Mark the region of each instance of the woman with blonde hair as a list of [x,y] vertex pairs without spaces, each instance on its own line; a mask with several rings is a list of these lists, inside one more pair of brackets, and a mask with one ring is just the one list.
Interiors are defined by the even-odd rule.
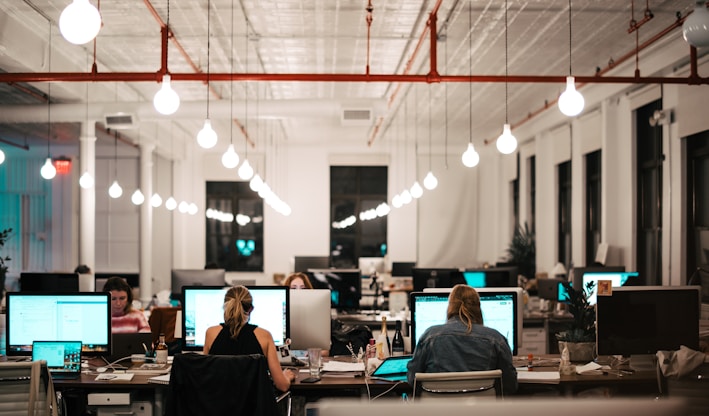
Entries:
[[261,354],[266,357],[270,373],[276,388],[281,391],[287,391],[296,374],[290,369],[281,369],[274,341],[270,332],[264,329],[248,323],[250,314],[254,308],[253,299],[248,289],[243,286],[233,286],[226,292],[224,300],[224,323],[207,329],[203,351],[205,354],[220,355],[232,355]]
[[475,289],[467,285],[459,284],[454,286],[449,296],[447,315],[447,320],[444,324],[431,326],[423,333],[415,347],[413,359],[409,362],[407,375],[409,383],[413,385],[415,373],[420,373],[477,371],[501,369],[503,389],[505,395],[517,392],[517,374],[512,361],[512,354],[506,338],[495,329],[484,326],[479,295]]

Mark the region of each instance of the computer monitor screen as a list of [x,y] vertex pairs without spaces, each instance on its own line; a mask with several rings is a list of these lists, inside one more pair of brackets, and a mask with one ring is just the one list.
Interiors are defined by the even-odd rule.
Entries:
[[330,350],[331,326],[331,301],[330,290],[325,289],[299,290],[292,289],[290,293],[289,305],[291,349],[296,350],[305,350],[312,347],[316,347],[325,350]]
[[138,288],[140,278],[139,273],[112,272],[111,272],[98,272],[94,274],[95,287],[95,291],[102,292],[105,284],[108,279],[112,277],[122,277],[128,284],[132,288]]
[[596,308],[597,355],[620,355],[624,356],[654,354],[660,350],[678,350],[682,345],[695,350],[699,349],[700,290],[698,286],[641,286],[613,288],[611,296],[598,296]]
[[92,356],[111,355],[111,331],[110,294],[95,292],[58,293],[40,292],[9,292],[7,296],[6,325],[6,350],[8,355],[31,355],[33,341],[82,341],[82,354]]
[[598,282],[600,280],[610,280],[613,288],[621,287],[626,285],[631,286],[636,286],[639,279],[639,272],[609,272],[605,271],[603,272],[587,272],[582,275],[582,287],[586,290],[588,286],[589,282],[594,282],[593,287],[588,294],[588,299],[590,305],[596,305]]
[[25,292],[79,292],[79,275],[76,273],[38,273],[22,272],[20,275],[20,291]]
[[417,292],[423,291],[426,288],[450,288],[456,284],[465,282],[463,275],[457,268],[413,268],[412,272],[413,290]]
[[329,256],[294,256],[294,272],[300,272],[304,273],[311,269],[328,269],[330,266],[330,260]]
[[518,268],[515,266],[508,266],[506,267],[495,267],[474,269],[470,268],[465,270],[463,274],[466,284],[475,288],[488,287],[517,287],[517,282]]
[[416,266],[416,262],[392,262],[391,277],[412,277],[412,269]]
[[[183,301],[182,326],[182,337],[185,351],[203,351],[206,330],[210,327],[224,322],[224,296],[230,287],[216,286],[184,286],[182,290]],[[258,286],[248,287],[253,299],[253,309],[248,322],[270,331],[276,345],[283,345],[289,336],[289,317],[288,310],[289,288],[282,286]]]
[[362,274],[368,276],[376,272],[381,274],[385,272],[385,264],[384,257],[360,257],[358,260],[358,266]]
[[222,287],[226,285],[225,278],[225,269],[173,269],[171,272],[171,295],[172,299],[181,300],[182,287],[187,286],[218,286]]
[[[477,289],[480,296],[484,325],[495,329],[506,337],[512,353],[516,355],[521,344],[521,336],[523,315],[522,288],[511,288],[493,289]],[[449,290],[431,291],[411,293],[411,330],[412,348],[415,348],[425,330],[434,325],[439,325],[445,323],[447,314]]]
[[537,294],[540,299],[555,301],[559,301],[559,294],[560,286],[563,291],[563,285],[560,284],[567,280],[560,278],[536,278],[537,288]]
[[602,266],[592,266],[590,267],[573,267],[569,274],[569,281],[571,281],[574,289],[577,290],[581,290],[583,287],[583,275],[587,273],[594,272],[625,272],[625,266],[610,266],[606,267]]
[[331,294],[331,307],[336,309],[349,311],[359,309],[362,290],[362,277],[359,269],[335,269],[315,270],[311,269],[307,273],[313,287],[317,289],[329,289]]

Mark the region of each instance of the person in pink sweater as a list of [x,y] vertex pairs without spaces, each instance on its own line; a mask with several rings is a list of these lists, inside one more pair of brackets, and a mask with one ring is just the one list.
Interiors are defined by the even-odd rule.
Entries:
[[111,277],[106,282],[102,291],[111,293],[111,317],[112,333],[123,333],[152,332],[147,319],[141,310],[133,309],[132,304],[133,298],[131,288],[123,278],[119,277]]

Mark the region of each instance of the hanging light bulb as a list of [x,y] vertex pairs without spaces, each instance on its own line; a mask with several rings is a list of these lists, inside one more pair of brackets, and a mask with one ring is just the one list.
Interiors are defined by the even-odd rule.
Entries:
[[503,133],[497,138],[496,145],[499,152],[505,154],[510,154],[515,151],[517,146],[517,142],[516,138],[512,135],[511,130],[509,124],[504,124],[503,129]]
[[5,154],[0,148],[0,164],[2,164],[5,160],[6,156],[5,158]]
[[229,169],[233,169],[238,165],[239,161],[239,157],[235,150],[234,145],[230,144],[226,152],[222,156],[222,162],[223,166]]
[[409,190],[405,189],[401,194],[401,201],[404,205],[409,204],[412,200],[412,196]]
[[188,212],[189,208],[189,204],[185,201],[181,201],[178,206],[178,211],[183,214]]
[[161,87],[155,95],[153,100],[154,108],[160,113],[164,115],[170,115],[176,112],[180,105],[180,96],[171,88],[171,76],[167,74],[163,75]]
[[255,192],[259,192],[260,189],[263,185],[264,184],[262,179],[261,178],[258,174],[255,174],[252,178],[249,184],[251,190]]
[[475,149],[473,144],[469,143],[467,148],[465,152],[463,153],[462,158],[462,163],[467,167],[475,167],[479,163],[480,157],[478,153]]
[[429,190],[432,190],[436,188],[438,184],[438,181],[432,171],[429,171],[427,175],[425,177],[423,183],[425,188]]
[[114,180],[108,191],[110,197],[114,198],[114,199],[118,198],[122,195],[123,191],[117,180]]
[[167,209],[170,211],[172,211],[176,209],[177,205],[177,201],[171,196],[166,200],[165,205],[166,209]]
[[49,180],[53,179],[56,175],[56,169],[52,162],[52,159],[49,157],[47,157],[45,162],[43,166],[41,167],[40,172],[41,176],[45,179]]
[[398,194],[396,194],[392,199],[392,204],[394,207],[395,208],[400,208],[402,205],[401,196]]
[[162,205],[162,199],[158,193],[156,191],[151,198],[151,205],[156,208]]
[[95,182],[93,176],[87,171],[85,171],[81,176],[79,180],[79,183],[82,189],[89,189],[93,187]]
[[132,195],[131,198],[131,202],[135,205],[140,205],[144,203],[145,199],[144,195],[141,191],[140,189],[136,189]]
[[239,168],[238,170],[238,174],[240,178],[244,180],[248,180],[251,179],[254,173],[253,169],[250,165],[248,161],[249,160],[245,160]]
[[691,45],[697,48],[709,46],[709,11],[707,9],[705,0],[696,0],[694,11],[684,21],[682,29],[684,39]]
[[98,10],[87,0],[75,0],[63,10],[60,16],[59,23],[60,31],[65,39],[70,43],[79,45],[87,43],[94,39],[100,30],[101,26],[101,16]]
[[197,138],[198,143],[201,147],[205,149],[209,149],[215,146],[217,142],[217,133],[213,130],[210,119],[205,119],[204,126],[199,132]]
[[412,197],[417,199],[421,197],[423,194],[423,189],[419,183],[418,181],[415,181],[410,190],[410,193]]
[[188,212],[189,215],[194,215],[198,212],[198,208],[196,204],[193,202],[189,204]]
[[585,101],[581,93],[578,92],[575,88],[575,77],[571,76],[567,76],[567,86],[565,91],[560,96],[558,100],[558,106],[561,112],[565,115],[571,117],[575,116],[581,113],[585,105]]

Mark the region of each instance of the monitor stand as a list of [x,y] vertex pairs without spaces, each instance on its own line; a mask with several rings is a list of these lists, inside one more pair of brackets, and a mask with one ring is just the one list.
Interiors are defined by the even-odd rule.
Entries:
[[630,360],[629,364],[631,369],[635,371],[655,371],[656,365],[656,356],[653,354],[634,354],[630,356]]

